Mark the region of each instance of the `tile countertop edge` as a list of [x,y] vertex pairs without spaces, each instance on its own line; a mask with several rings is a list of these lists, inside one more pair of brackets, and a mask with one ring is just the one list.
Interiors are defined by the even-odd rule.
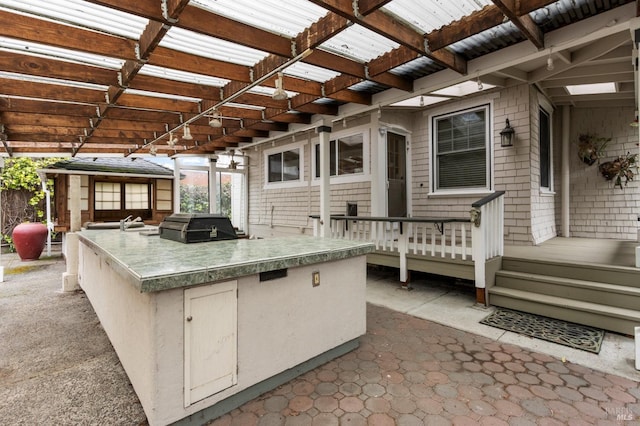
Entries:
[[[268,258],[261,261],[245,262],[224,266],[212,267],[207,269],[206,277],[202,277],[202,271],[198,271],[145,278],[140,278],[140,292],[152,292],[173,289],[244,276],[275,270],[345,259],[351,257],[365,255],[374,251],[375,247],[373,243],[358,242],[358,246],[325,250],[297,255],[277,258]],[[190,282],[185,285],[184,278],[190,278]]]
[[106,264],[110,267],[119,275],[124,279],[130,282],[137,289],[142,292],[142,277],[129,268],[127,265],[119,261],[117,257],[94,241],[79,233],[79,239],[97,254],[100,253],[101,255],[106,257],[104,260]]
[[131,283],[141,292],[152,292],[185,287],[274,270],[344,259],[367,254],[373,252],[375,248],[373,243],[357,241],[349,241],[351,246],[325,249],[287,256],[273,257],[255,261],[238,262],[234,264],[195,269],[191,271],[185,271],[176,273],[144,277],[137,273],[107,249],[88,237],[80,234],[81,241],[93,250],[106,257],[105,262],[119,275]]

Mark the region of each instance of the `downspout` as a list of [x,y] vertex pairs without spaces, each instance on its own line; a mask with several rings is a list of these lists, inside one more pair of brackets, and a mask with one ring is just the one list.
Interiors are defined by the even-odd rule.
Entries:
[[567,105],[562,105],[562,172],[561,181],[562,191],[561,189],[562,197],[561,215],[562,237],[570,238],[570,153],[570,107]]

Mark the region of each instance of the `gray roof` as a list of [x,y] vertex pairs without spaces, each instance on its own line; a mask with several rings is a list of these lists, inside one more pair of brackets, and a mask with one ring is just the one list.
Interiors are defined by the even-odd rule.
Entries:
[[72,158],[59,161],[45,168],[47,172],[55,170],[80,171],[83,172],[96,172],[94,174],[144,175],[165,176],[172,178],[174,174],[173,170],[158,164],[139,158],[107,157],[83,158]]

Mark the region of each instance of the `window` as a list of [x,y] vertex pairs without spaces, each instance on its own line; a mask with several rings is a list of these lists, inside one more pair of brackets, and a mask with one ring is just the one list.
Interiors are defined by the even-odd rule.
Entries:
[[[363,162],[364,154],[363,154],[364,140],[363,133],[354,135],[330,141],[330,176],[339,176],[363,173]],[[320,144],[315,144],[315,177],[320,178]]]
[[[118,182],[95,182],[95,210],[120,210],[122,203],[122,183]],[[126,210],[145,209],[149,209],[150,202],[149,195],[149,184],[128,183],[124,183],[124,205]]]
[[540,166],[540,185],[541,189],[552,190],[551,165],[551,124],[550,115],[543,108],[539,108],[539,144]]
[[129,183],[125,183],[125,209],[149,209],[149,184]]
[[300,180],[300,149],[298,148],[269,155],[267,158],[268,164],[268,183],[295,181]]
[[489,105],[444,115],[433,117],[433,132],[434,190],[483,189],[489,189],[489,161],[490,151],[487,147],[490,139],[489,134]]
[[95,210],[119,210],[121,207],[121,183],[101,182],[95,182]]
[[156,206],[157,210],[163,210],[168,211],[172,210],[172,180],[158,179],[156,186]]

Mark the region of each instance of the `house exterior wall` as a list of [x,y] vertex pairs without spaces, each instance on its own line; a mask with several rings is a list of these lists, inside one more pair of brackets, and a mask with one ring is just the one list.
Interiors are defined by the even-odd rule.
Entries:
[[[433,217],[467,217],[472,204],[487,194],[445,195],[430,193],[430,115],[456,111],[483,104],[490,103],[493,120],[493,172],[492,176],[494,190],[505,190],[505,243],[510,244],[532,244],[531,185],[532,178],[530,164],[531,159],[530,90],[528,85],[524,84],[503,89],[497,92],[489,93],[431,108],[423,112],[413,114],[414,118],[412,142],[412,169],[413,215]],[[516,133],[516,139],[513,147],[500,147],[500,131],[504,128],[507,117]]]
[[640,182],[636,180],[630,182],[623,190],[613,187],[613,182],[605,180],[598,171],[598,163],[588,166],[579,159],[577,141],[580,134],[588,133],[612,139],[607,145],[602,162],[613,159],[628,152],[638,153],[638,129],[628,125],[634,116],[634,107],[610,107],[608,108],[573,108],[571,112],[570,187],[570,232],[572,237],[605,238],[634,240],[638,239],[638,216],[640,212]]
[[[411,216],[467,218],[472,204],[487,193],[453,194],[433,193],[430,182],[431,145],[430,126],[431,117],[489,103],[493,122],[492,189],[505,191],[505,243],[513,245],[538,244],[556,236],[560,230],[562,121],[561,110],[551,108],[536,88],[527,84],[520,84],[494,91],[438,105],[419,112],[372,112],[371,117],[360,118],[346,124],[335,122],[331,138],[357,128],[369,133],[369,171],[356,182],[338,183],[331,181],[331,213],[345,214],[347,201],[358,203],[358,215],[371,215],[371,154],[378,141],[378,126],[405,129],[409,140],[410,193]],[[311,233],[313,224],[308,215],[319,214],[319,183],[313,178],[312,153],[318,136],[311,131],[300,136],[258,146],[247,151],[252,166],[249,170],[249,229],[250,234],[263,237],[287,234]],[[571,235],[578,237],[637,239],[640,209],[640,182],[633,181],[623,190],[615,189],[598,174],[597,166],[588,167],[578,159],[576,143],[571,144]],[[573,109],[571,116],[571,140],[576,142],[580,133],[587,132],[613,138],[607,149],[607,158],[614,158],[629,151],[637,152],[637,130],[628,125],[634,112],[631,108]],[[271,188],[265,184],[265,150],[295,145],[304,145],[304,181],[295,187]],[[540,189],[539,110],[541,105],[551,114],[552,132],[552,184],[550,190]],[[513,147],[500,147],[500,134],[508,118],[517,135]]]
[[[294,139],[290,137],[271,144],[264,144],[246,152],[254,166],[249,168],[249,234],[258,237],[298,234],[312,234],[313,222],[308,216],[320,214],[319,180],[315,178],[312,162],[314,147],[318,141],[318,137],[313,130]],[[346,214],[346,203],[357,203],[358,215],[370,216],[371,208],[371,191],[370,172],[371,168],[369,162],[367,171],[350,182],[336,183],[336,179],[332,177],[331,190],[331,214]],[[286,187],[281,187],[267,184],[266,174],[265,153],[288,149],[297,146],[302,147],[303,159],[302,182]],[[341,135],[365,132],[366,152],[370,152],[370,129],[368,118],[349,121],[346,127],[341,123],[336,123],[331,135],[332,139]],[[370,156],[366,160],[370,162]]]

